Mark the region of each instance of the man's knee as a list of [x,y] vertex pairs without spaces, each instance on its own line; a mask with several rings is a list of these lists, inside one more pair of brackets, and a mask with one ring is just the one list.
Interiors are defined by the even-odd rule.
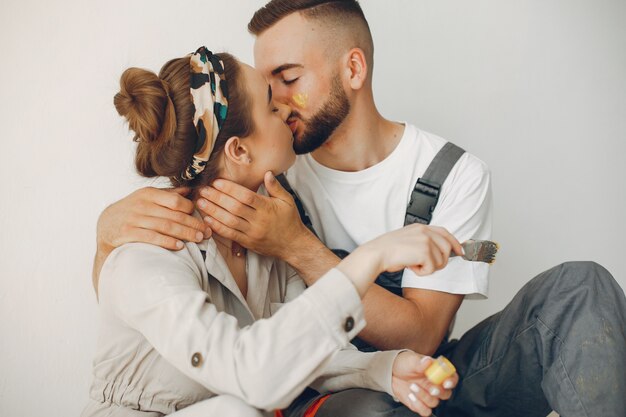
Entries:
[[565,324],[574,321],[580,325],[585,324],[591,326],[598,325],[599,321],[618,319],[624,322],[625,316],[623,312],[626,307],[626,300],[624,292],[610,273],[602,266],[594,262],[566,262],[547,272],[540,284],[540,288],[535,288],[535,295],[543,299],[541,318],[548,323],[557,323]]
[[621,289],[611,274],[603,267],[596,262],[588,261],[571,261],[563,263],[552,268],[539,275],[529,283],[529,290],[535,293],[540,293],[547,294],[552,292],[558,294],[564,295],[571,294],[577,290],[586,290],[593,289],[598,291]]
[[604,267],[593,261],[573,261],[561,264],[560,283],[562,285],[571,286],[588,290],[593,290],[589,292],[589,296],[601,296],[606,293],[613,293],[617,290],[623,293],[623,291],[612,275]]
[[593,261],[568,261],[570,262],[565,262],[560,266],[568,273],[574,273],[587,276],[607,277],[607,276],[612,278],[611,274],[601,265]]

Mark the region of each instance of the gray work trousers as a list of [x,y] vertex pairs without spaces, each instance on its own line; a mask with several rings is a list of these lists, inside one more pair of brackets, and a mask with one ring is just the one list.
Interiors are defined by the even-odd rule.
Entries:
[[[546,417],[553,409],[563,417],[626,417],[626,300],[624,292],[607,270],[593,262],[571,262],[560,265],[541,274],[526,284],[508,305],[500,312],[488,318],[470,330],[460,339],[442,345],[437,353],[446,355],[456,366],[461,380],[450,400],[443,402],[433,413],[440,417]],[[410,410],[392,400],[387,394],[361,389],[353,389],[331,395],[320,408],[316,417],[416,416]],[[285,417],[301,417],[308,406],[317,398],[308,390],[285,412]]]

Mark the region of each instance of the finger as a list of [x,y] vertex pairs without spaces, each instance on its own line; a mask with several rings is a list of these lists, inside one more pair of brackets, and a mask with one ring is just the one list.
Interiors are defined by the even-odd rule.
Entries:
[[275,177],[271,171],[265,173],[264,179],[264,183],[267,190],[270,196],[274,197],[287,202],[294,200],[293,199],[290,193],[286,191]]
[[[447,262],[447,255],[444,254],[435,239],[441,239],[445,241],[446,240],[440,237],[432,237],[430,244],[430,253],[433,260],[433,265],[435,270],[441,269]],[[436,236],[438,235],[432,234]]]
[[401,402],[412,411],[426,417],[431,415],[431,410],[417,398],[417,395],[409,390],[408,387],[407,381],[394,376],[392,379],[392,386],[394,397],[396,400]]
[[432,230],[437,233],[441,236],[446,239],[451,246],[451,250],[458,255],[463,255],[463,249],[460,242],[446,229],[442,227],[436,226],[432,226]]
[[435,261],[435,265],[437,269],[441,269],[447,264],[450,253],[451,253],[452,247],[449,241],[441,235],[437,233],[431,232],[429,235],[431,239],[432,245],[431,249],[436,262]]
[[155,232],[159,234],[165,235],[178,240],[196,242],[201,242],[204,238],[204,232],[196,229],[185,226],[165,218],[148,216],[139,216],[134,222],[135,226],[143,229],[147,229]]
[[432,250],[437,248],[433,243],[431,235],[435,233],[429,233],[428,229],[422,227],[409,230],[411,237],[411,241],[415,240],[415,243],[411,245],[415,254],[421,254],[418,258],[419,263],[409,266],[415,273],[421,276],[432,274],[436,270],[436,266],[439,261],[440,255],[437,254],[438,250]]
[[219,179],[213,182],[213,187],[237,200],[241,203],[255,209],[259,207],[263,204],[263,201],[258,194],[243,186],[227,180]]
[[194,206],[190,200],[180,195],[179,193],[168,190],[153,188],[149,192],[151,201],[153,201],[157,204],[170,209],[187,213],[189,214],[193,212]]
[[421,264],[409,266],[409,269],[416,273],[419,276],[426,276],[431,274],[435,272],[435,268],[432,259],[429,258],[422,262]]
[[208,187],[204,187],[200,192],[201,196],[207,200],[217,205],[236,216],[241,217],[247,220],[252,218],[254,216],[255,210],[230,196],[210,186]]
[[149,205],[142,212],[142,214],[154,217],[163,218],[179,224],[182,226],[193,229],[197,231],[204,232],[206,227],[203,220],[180,211],[171,210],[158,205]]
[[133,229],[124,234],[124,242],[118,242],[119,246],[124,243],[139,242],[152,244],[170,250],[179,250],[184,247],[184,243],[177,239],[151,230],[139,228],[133,228]]
[[206,240],[207,239],[211,237],[213,233],[213,232],[210,226],[207,226],[204,232],[204,236]]
[[452,391],[456,386],[457,386],[459,378],[457,373],[455,375],[445,380],[442,385],[442,392],[439,398],[443,400],[447,400],[451,397]]
[[424,417],[429,417],[432,413],[432,409],[420,400],[415,393],[409,391],[405,391],[399,398],[401,402],[407,406],[410,410]]
[[205,219],[206,222],[206,216],[216,220],[232,229],[242,232],[246,232],[250,227],[250,223],[246,220],[230,213],[212,202],[202,199],[198,199],[198,205],[202,212],[206,214]]
[[420,359],[416,367],[416,372],[420,374],[424,374],[424,373],[433,362],[435,360],[431,357],[426,355],[423,355]]
[[223,237],[234,241],[245,247],[249,247],[249,242],[246,235],[237,230],[228,227],[217,220],[209,216],[204,219],[210,226],[213,232]]
[[443,388],[442,387],[441,392],[438,396],[439,399],[442,400],[447,400],[451,397],[452,391],[452,389],[447,389]]
[[426,389],[425,389],[415,382],[412,382],[409,387],[410,391],[414,394],[416,398],[429,408],[435,408],[439,403],[439,398],[433,395]]
[[191,190],[191,188],[187,187],[182,187],[182,186],[180,187],[172,188],[171,191],[176,193],[182,196],[188,196]]
[[427,378],[425,376],[415,379],[414,381],[420,388],[422,390],[431,397],[439,399],[444,399],[443,396],[449,396],[450,390],[445,390],[442,386],[434,384]]
[[455,388],[458,384],[459,380],[459,376],[457,372],[455,374],[448,378],[444,381],[443,386],[446,389],[451,389]]
[[440,398],[440,397],[445,390],[441,387],[430,382],[428,379],[424,378],[420,383],[420,387],[432,398]]

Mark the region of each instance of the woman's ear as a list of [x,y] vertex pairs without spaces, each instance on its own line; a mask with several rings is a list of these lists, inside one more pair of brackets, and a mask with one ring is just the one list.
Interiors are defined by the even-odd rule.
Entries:
[[228,138],[224,148],[224,152],[225,158],[235,164],[240,166],[244,166],[249,165],[252,161],[249,149],[242,139],[236,136]]

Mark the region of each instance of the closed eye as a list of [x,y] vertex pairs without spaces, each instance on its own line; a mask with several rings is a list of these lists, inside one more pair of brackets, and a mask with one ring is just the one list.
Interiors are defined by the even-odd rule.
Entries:
[[296,82],[299,78],[300,77],[289,80],[282,79],[284,80],[282,80],[283,84],[288,85],[290,85]]

